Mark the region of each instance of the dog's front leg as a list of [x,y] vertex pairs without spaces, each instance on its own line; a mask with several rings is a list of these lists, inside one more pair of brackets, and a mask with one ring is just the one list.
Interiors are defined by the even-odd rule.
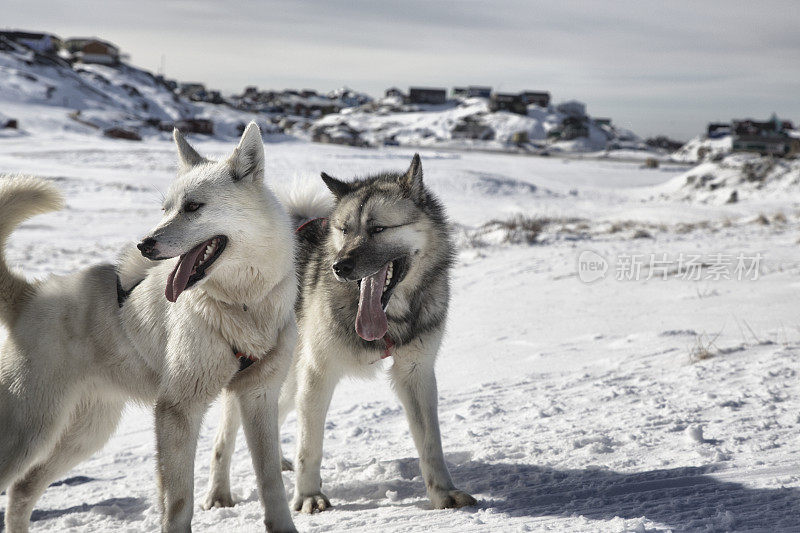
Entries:
[[234,504],[230,488],[230,465],[232,456],[234,452],[237,433],[240,426],[240,415],[238,399],[234,393],[226,389],[222,396],[222,418],[215,438],[209,478],[210,485],[202,507],[207,510],[213,507],[232,507]]
[[187,400],[178,404],[169,399],[158,399],[155,410],[155,422],[158,476],[162,517],[162,533],[186,533],[191,531],[191,522],[193,511],[194,460],[198,435],[204,408],[199,402]]
[[239,403],[245,435],[258,482],[259,493],[265,510],[265,524],[270,533],[296,532],[289,510],[281,473],[281,458],[278,415],[278,399],[280,388],[280,381],[276,380],[272,383],[267,383],[262,389],[241,391],[238,395]]
[[437,387],[434,369],[436,350],[427,353],[421,352],[417,353],[416,349],[409,349],[401,353],[399,350],[391,370],[391,376],[398,396],[404,406],[412,435],[420,458],[420,466],[430,500],[436,509],[460,507],[477,504],[476,500],[469,494],[457,489],[454,485],[445,462],[442,448],[437,409]]
[[328,498],[322,493],[320,472],[322,455],[324,427],[327,412],[339,375],[333,375],[332,365],[325,365],[323,357],[315,358],[313,353],[301,351],[297,369],[297,384],[298,388],[296,397],[298,425],[297,452],[295,465],[296,477],[295,495],[292,501],[292,509],[310,514],[316,510],[323,511],[331,506]]
[[264,360],[256,363],[238,379],[234,379],[229,387],[236,392],[244,430],[257,480],[259,493],[265,512],[265,526],[270,533],[296,532],[289,509],[281,472],[281,462],[279,410],[279,399],[281,388],[291,364],[297,337],[296,325],[292,319],[290,325],[284,328],[278,336],[276,346],[266,355]]

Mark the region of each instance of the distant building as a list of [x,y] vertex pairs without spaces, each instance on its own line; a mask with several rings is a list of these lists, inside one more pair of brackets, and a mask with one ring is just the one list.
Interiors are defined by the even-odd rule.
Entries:
[[467,98],[468,96],[468,88],[466,87],[454,87],[452,90],[452,96],[454,97],[463,98]]
[[56,55],[63,44],[60,38],[52,34],[37,32],[32,32],[15,30],[9,31],[0,31],[0,36],[10,41],[33,50],[41,54],[50,55]]
[[170,90],[174,92],[178,87],[178,82],[173,79],[169,79],[160,74],[155,76],[156,80],[162,84]]
[[446,89],[440,88],[411,87],[409,90],[409,102],[413,104],[442,104],[446,103]]
[[120,63],[121,57],[120,51],[118,47],[112,43],[95,38],[70,38],[65,43],[65,48],[71,55],[73,60],[80,62],[89,64],[93,63],[95,64],[116,65]]
[[467,87],[467,96],[472,97],[491,98],[492,88],[488,86],[474,86],[472,85]]
[[193,101],[205,101],[208,95],[205,85],[201,83],[181,83],[178,89],[178,93],[182,96],[188,98]]
[[391,87],[385,91],[384,97],[389,98],[400,98],[401,100],[405,100],[406,96],[399,88],[395,87]]
[[212,135],[213,133],[213,121],[206,119],[187,119],[175,121],[172,127],[176,128],[184,133],[194,133]]
[[673,152],[681,148],[684,144],[683,142],[674,140],[668,137],[664,136],[657,136],[645,140],[645,144],[650,147],[663,150],[669,152]]
[[369,95],[355,91],[347,87],[342,87],[342,88],[332,91],[327,94],[327,98],[331,100],[338,100],[342,107],[355,107],[371,103],[373,100]]
[[585,120],[574,116],[570,116],[563,121],[563,132],[560,140],[570,140],[578,138],[588,137],[589,133],[587,124]]
[[548,132],[548,137],[564,141],[571,140],[583,137],[588,137],[589,133],[586,117],[567,116],[559,126],[553,129]]
[[319,96],[319,95],[316,90],[308,89],[302,89],[300,92],[300,96],[307,98]]
[[545,91],[524,91],[520,93],[520,96],[526,105],[536,105],[540,107],[548,107],[550,103],[550,93]]
[[556,110],[561,113],[565,114],[571,117],[582,118],[586,116],[586,107],[584,103],[575,100],[571,100],[557,105]]
[[489,107],[490,111],[507,111],[523,115],[527,115],[527,105],[523,100],[520,94],[508,93],[496,93],[492,95]]
[[731,134],[731,123],[709,123],[707,127],[707,138],[714,139],[724,137]]
[[774,115],[771,119],[765,122],[756,121],[751,119],[741,120],[734,120],[732,124],[732,151],[756,152],[765,155],[785,156],[797,153],[800,149],[798,140],[789,136],[783,122]]

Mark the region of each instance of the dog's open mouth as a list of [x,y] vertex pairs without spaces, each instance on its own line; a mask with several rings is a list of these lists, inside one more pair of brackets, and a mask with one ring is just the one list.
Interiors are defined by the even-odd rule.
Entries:
[[227,243],[227,236],[219,235],[197,245],[188,252],[181,255],[174,269],[168,277],[165,293],[167,300],[174,303],[182,292],[192,286],[203,278],[207,270],[221,254]]
[[399,258],[387,263],[377,272],[358,281],[360,288],[360,294],[355,326],[357,334],[362,338],[368,341],[376,340],[384,337],[388,329],[388,321],[386,315],[386,309],[394,289],[403,278],[406,272],[406,258]]

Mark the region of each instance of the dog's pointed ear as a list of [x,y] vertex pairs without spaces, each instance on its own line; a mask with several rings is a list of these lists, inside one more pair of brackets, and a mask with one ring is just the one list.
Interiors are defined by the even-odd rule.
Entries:
[[260,129],[254,121],[249,123],[243,133],[239,144],[227,161],[232,175],[233,181],[261,181],[264,177],[264,168],[265,164],[264,149]]
[[399,183],[405,195],[416,202],[421,202],[424,198],[423,175],[421,162],[419,154],[415,154],[412,159],[411,165],[406,173],[400,176]]
[[340,199],[351,191],[351,185],[331,176],[324,172],[322,172],[321,177],[326,186],[338,201]]
[[178,149],[179,161],[181,167],[181,171],[186,171],[199,164],[206,162],[208,161],[191,147],[181,132],[177,128],[173,130],[173,138]]

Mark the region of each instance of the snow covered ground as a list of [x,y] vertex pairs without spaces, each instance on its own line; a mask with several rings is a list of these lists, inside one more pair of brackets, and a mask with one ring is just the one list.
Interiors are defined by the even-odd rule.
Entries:
[[[721,205],[662,195],[663,189],[686,173],[686,166],[645,169],[631,163],[422,150],[425,179],[446,203],[461,242],[447,337],[437,365],[442,430],[446,455],[457,484],[480,499],[476,509],[429,511],[413,445],[401,408],[384,380],[342,382],[328,416],[322,477],[335,509],[314,515],[294,515],[300,531],[800,531],[800,379],[800,325],[796,317],[800,275],[800,193],[793,187],[761,199],[756,190],[739,203]],[[0,139],[0,172],[26,172],[53,178],[68,196],[67,210],[30,220],[11,239],[9,258],[31,276],[68,272],[98,261],[112,261],[121,245],[138,238],[159,219],[160,193],[173,177],[175,154],[167,139],[153,138],[134,144],[62,132]],[[33,531],[156,531],[153,419],[147,408],[131,406],[108,446],[46,492],[33,516]],[[321,169],[343,178],[407,166],[412,152],[401,148],[369,150],[297,142],[267,143],[267,176],[274,187],[317,186]],[[233,466],[234,508],[200,511],[218,410],[213,406],[200,435],[196,475],[195,531],[262,531],[262,515],[244,439],[240,436]],[[478,239],[482,224],[520,214],[548,221],[530,244],[505,242],[502,229]],[[283,450],[291,457],[295,446],[295,419],[292,414],[283,429]],[[232,143],[198,141],[200,152],[220,156],[233,148]],[[293,489],[294,474],[284,473],[287,496]]]

